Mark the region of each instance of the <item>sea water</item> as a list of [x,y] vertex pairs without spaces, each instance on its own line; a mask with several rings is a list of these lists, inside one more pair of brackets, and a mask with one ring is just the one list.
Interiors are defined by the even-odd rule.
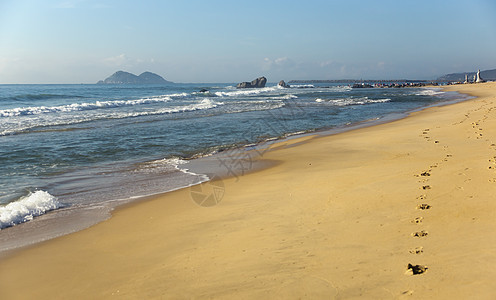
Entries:
[[[375,120],[445,101],[463,97],[431,88],[352,88],[345,84],[303,84],[294,84],[289,88],[282,88],[272,84],[256,89],[236,89],[233,84],[110,85],[0,85],[0,248],[19,246],[11,240],[37,227],[35,221],[50,220],[51,228],[25,238],[26,243],[74,231],[108,217],[108,213],[115,205],[140,197],[194,185],[209,179],[210,173],[189,171],[188,163],[191,159],[209,156],[227,149],[241,149],[245,146],[298,134],[340,128],[367,120]],[[56,220],[65,220],[61,226]]]

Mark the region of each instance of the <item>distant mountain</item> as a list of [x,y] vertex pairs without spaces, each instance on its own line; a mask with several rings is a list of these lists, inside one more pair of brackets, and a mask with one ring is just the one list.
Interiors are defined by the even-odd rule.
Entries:
[[[449,74],[442,76],[437,79],[437,81],[446,81],[450,82],[459,81],[463,82],[465,79],[465,75],[467,75],[469,80],[472,80],[475,74],[476,74],[476,70],[475,72],[455,73]],[[485,80],[496,80],[496,69],[492,69],[494,70],[489,70],[481,71],[481,77]]]
[[166,80],[161,76],[151,72],[145,72],[137,76],[131,73],[123,71],[118,71],[113,74],[104,80],[98,81],[98,84],[167,84],[172,82]]

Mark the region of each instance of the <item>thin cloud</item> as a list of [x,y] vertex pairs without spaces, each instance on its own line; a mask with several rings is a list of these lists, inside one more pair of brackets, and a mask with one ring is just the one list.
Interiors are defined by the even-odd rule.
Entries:
[[131,59],[130,59],[125,55],[127,54],[121,54],[116,56],[105,58],[103,59],[103,63],[107,64],[106,65],[118,67],[122,66],[126,66],[130,64],[132,64]]
[[69,9],[75,8],[78,4],[84,2],[84,0],[66,0],[68,1],[63,1],[56,4],[55,6],[56,8]]

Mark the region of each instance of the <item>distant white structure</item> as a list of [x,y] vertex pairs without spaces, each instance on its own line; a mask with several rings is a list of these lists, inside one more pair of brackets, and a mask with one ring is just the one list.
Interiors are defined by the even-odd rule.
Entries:
[[474,81],[477,83],[481,83],[486,81],[482,79],[480,75],[480,69],[479,69],[476,75],[476,77]]
[[465,74],[465,79],[464,84],[468,84],[469,83],[468,80],[468,76],[469,75]]

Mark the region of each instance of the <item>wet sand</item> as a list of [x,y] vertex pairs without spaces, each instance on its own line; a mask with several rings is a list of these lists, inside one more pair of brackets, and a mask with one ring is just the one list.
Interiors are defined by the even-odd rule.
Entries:
[[[452,86],[446,89],[474,95],[479,98],[447,106],[429,108],[401,120],[324,137],[307,136],[273,144],[260,158],[271,161],[271,167],[241,176],[226,178],[158,196],[118,209],[111,219],[85,230],[17,251],[0,259],[0,299],[106,299],[116,295],[126,299],[198,299],[354,299],[395,299],[399,298],[424,299],[495,299],[496,293],[492,285],[496,277],[496,131],[496,83]],[[247,163],[241,156],[232,162]]]

